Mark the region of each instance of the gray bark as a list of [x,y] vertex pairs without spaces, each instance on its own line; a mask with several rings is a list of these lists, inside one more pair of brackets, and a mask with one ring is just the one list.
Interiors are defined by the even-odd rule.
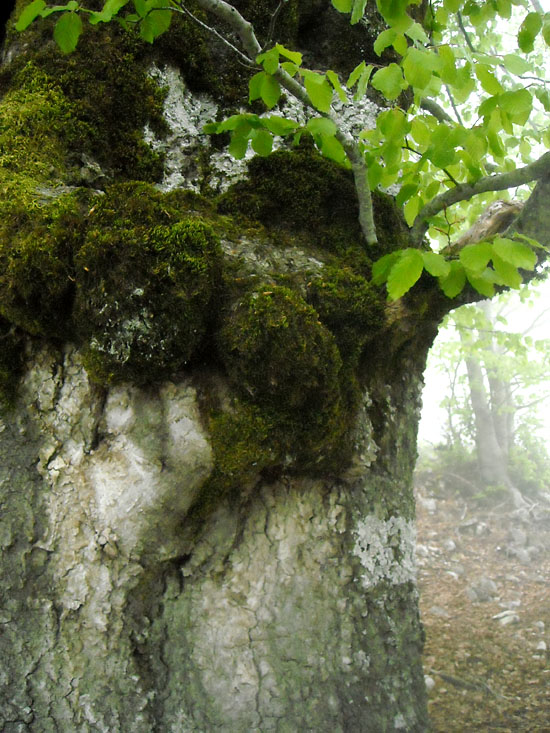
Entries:
[[[195,389],[188,380],[164,383],[151,392],[124,385],[104,393],[91,386],[75,349],[67,346],[61,353],[48,348],[34,354],[14,413],[4,417],[0,439],[2,455],[2,596],[0,654],[3,660],[0,726],[4,732],[66,730],[93,731],[368,731],[425,729],[423,680],[419,660],[422,638],[414,583],[413,524],[392,507],[411,501],[409,479],[396,480],[370,467],[376,451],[366,410],[361,412],[355,467],[340,477],[317,479],[284,474],[273,483],[258,479],[242,489],[237,501],[222,503],[193,542],[179,523],[212,462],[210,446],[200,422]],[[401,453],[412,447],[404,438],[405,418],[394,411],[385,428],[386,437]],[[411,379],[399,398],[408,398],[414,415],[417,407],[417,380]]]

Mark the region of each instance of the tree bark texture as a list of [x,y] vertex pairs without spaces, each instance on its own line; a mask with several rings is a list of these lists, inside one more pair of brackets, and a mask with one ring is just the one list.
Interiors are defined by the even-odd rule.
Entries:
[[[369,284],[370,260],[410,242],[408,231],[390,196],[374,195],[379,247],[366,255],[361,239],[353,183],[348,172],[319,157],[309,145],[235,163],[221,142],[202,135],[203,124],[246,103],[248,76],[222,44],[184,17],[151,49],[116,26],[87,28],[74,55],[61,56],[51,39],[51,17],[19,36],[8,26],[0,79],[0,307],[2,418],[0,426],[1,668],[0,728],[4,731],[206,732],[295,731],[374,733],[428,729],[421,659],[423,633],[419,618],[414,567],[414,506],[412,486],[421,381],[427,351],[450,304],[426,276],[405,299],[387,306],[383,290]],[[277,24],[277,40],[302,49],[313,67],[320,62],[347,74],[368,52],[379,29],[374,3],[369,7],[370,29],[350,25],[326,3],[289,1]],[[264,41],[277,2],[235,3]],[[343,115],[349,128],[372,125],[377,105],[367,100]],[[289,109],[304,120],[304,111],[289,99]]]

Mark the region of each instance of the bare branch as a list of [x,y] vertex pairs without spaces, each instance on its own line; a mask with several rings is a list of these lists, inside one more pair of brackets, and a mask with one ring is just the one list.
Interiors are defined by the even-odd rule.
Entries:
[[472,184],[466,183],[460,184],[435,197],[421,209],[415,220],[411,232],[412,238],[415,243],[419,244],[424,236],[428,228],[428,219],[448,207],[460,201],[468,200],[474,196],[486,192],[503,190],[521,185],[550,175],[550,152],[547,152],[536,161],[522,168],[500,174],[484,177]]

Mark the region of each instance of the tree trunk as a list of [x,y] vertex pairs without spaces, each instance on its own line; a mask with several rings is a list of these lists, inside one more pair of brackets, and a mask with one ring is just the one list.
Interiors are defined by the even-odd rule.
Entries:
[[[18,731],[262,731],[424,731],[427,721],[414,562],[414,507],[411,478],[415,460],[420,388],[426,354],[441,318],[452,305],[427,276],[407,297],[388,307],[383,290],[369,283],[370,260],[410,242],[403,219],[390,196],[374,196],[380,248],[366,256],[361,240],[353,182],[345,170],[319,157],[309,144],[245,164],[230,162],[224,147],[202,134],[203,124],[244,104],[248,78],[225,45],[184,17],[151,49],[115,26],[87,26],[75,54],[62,56],[51,40],[51,18],[36,23],[21,36],[8,29],[1,74],[0,181],[0,379],[4,400],[0,435],[1,659],[0,728],[6,733]],[[350,72],[380,29],[372,10],[370,27],[348,25],[328,4],[290,1],[277,22],[278,40],[306,51],[310,62]],[[277,3],[236,3],[265,36]],[[377,107],[366,101],[349,124],[370,124]]]

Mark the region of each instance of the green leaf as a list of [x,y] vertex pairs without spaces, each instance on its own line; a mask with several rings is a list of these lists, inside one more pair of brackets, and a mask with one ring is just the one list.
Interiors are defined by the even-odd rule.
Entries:
[[466,269],[475,274],[481,273],[486,267],[492,256],[492,248],[490,242],[479,242],[479,243],[467,245],[462,249],[460,250],[459,257],[460,260]]
[[456,297],[463,289],[466,282],[466,276],[464,268],[460,262],[454,261],[449,263],[450,267],[449,275],[439,278],[439,284],[442,290],[447,297],[452,298]]
[[275,47],[278,52],[280,56],[282,56],[298,66],[302,65],[302,54],[298,52],[292,51],[288,49],[284,46],[278,43],[277,43]]
[[337,132],[337,125],[330,119],[320,117],[318,118],[312,118],[307,122],[306,127],[313,135],[318,134],[332,136]]
[[388,274],[387,283],[387,289],[390,300],[396,300],[401,297],[413,287],[420,277],[424,268],[424,264],[422,254],[418,249],[408,248],[401,251],[401,255]]
[[53,35],[56,42],[62,52],[68,54],[75,50],[80,36],[82,32],[82,22],[80,16],[73,12],[68,12],[61,16],[55,25]]
[[368,65],[364,69],[359,78],[357,85],[357,89],[353,99],[356,101],[361,100],[366,91],[372,72],[374,68],[372,65]]
[[245,157],[248,147],[249,137],[248,139],[248,134],[240,134],[236,131],[232,136],[228,149],[229,153],[236,159],[241,159]]
[[375,262],[372,267],[372,282],[376,285],[381,285],[386,281],[390,271],[400,255],[400,252],[396,251],[385,255]]
[[527,121],[531,113],[533,101],[531,93],[526,89],[520,89],[515,91],[506,92],[500,95],[498,99],[499,106],[508,116],[511,122],[523,126]]
[[407,15],[406,10],[411,0],[377,0],[377,6],[380,13],[388,25],[400,31],[406,31],[412,24],[412,19]]
[[349,76],[347,81],[346,86],[351,89],[358,80],[367,67],[365,61],[363,61],[358,65],[356,66]]
[[351,24],[353,25],[360,21],[363,17],[366,5],[368,0],[353,0],[352,14],[351,19]]
[[332,0],[332,4],[339,12],[346,13],[350,13],[352,8],[352,4],[353,0]]
[[261,97],[261,92],[263,80],[265,76],[265,71],[260,71],[255,74],[249,81],[249,103]]
[[261,156],[267,156],[272,152],[273,142],[273,136],[267,129],[256,129],[252,131],[251,140],[251,144],[254,151]]
[[331,106],[333,94],[333,90],[331,86],[323,76],[318,74],[309,73],[305,78],[305,87],[310,100],[314,107],[320,111],[325,113],[329,112]]
[[320,142],[320,149],[323,156],[340,164],[345,164],[347,160],[347,156],[342,145],[334,136],[322,135]]
[[96,12],[91,15],[89,22],[94,25],[100,22],[110,22],[113,17],[130,1],[128,0],[107,0],[101,12]]
[[467,270],[466,271],[466,276],[469,282],[476,291],[487,297],[491,297],[495,294],[494,284],[496,279],[495,274],[492,270],[487,269],[479,275],[475,275]]
[[347,96],[344,90],[336,73],[331,70],[327,70],[326,75],[338,95],[338,96],[343,103],[347,103],[348,101]]
[[534,47],[534,41],[542,27],[542,20],[539,14],[535,12],[530,12],[525,18],[519,29],[518,36],[518,44],[521,50],[525,53],[530,53]]
[[530,271],[534,269],[537,261],[537,256],[529,246],[520,242],[511,239],[500,237],[496,237],[493,241],[493,248],[495,253],[503,260],[509,263],[517,268],[521,268]]
[[172,11],[167,9],[163,10],[158,9],[150,11],[140,23],[140,37],[147,42],[153,43],[155,39],[168,30],[171,23],[172,15]]
[[428,86],[432,76],[431,58],[431,54],[412,47],[409,50],[402,64],[405,78],[411,86],[421,90]]
[[274,74],[277,70],[279,66],[279,52],[276,46],[268,51],[258,55],[256,58],[256,62],[262,65],[265,71],[269,74]]
[[449,262],[440,254],[433,252],[422,252],[424,267],[429,274],[435,277],[440,277],[445,278],[451,273],[451,267]]
[[46,6],[45,0],[35,0],[25,7],[21,13],[14,28],[18,31],[23,31],[39,16],[41,12]]
[[482,86],[483,90],[492,95],[497,95],[504,91],[501,85],[491,71],[484,65],[480,64],[476,64],[474,68],[475,73]]
[[515,75],[521,75],[531,70],[531,65],[522,57],[516,54],[506,54],[503,58],[503,62],[507,70],[511,73]]
[[134,5],[136,12],[140,17],[140,18],[144,18],[147,14],[149,10],[148,3],[144,0],[133,0]]
[[390,28],[385,30],[380,33],[374,43],[373,49],[379,57],[385,49],[392,44],[397,35],[397,33],[394,29]]
[[449,13],[455,13],[459,11],[460,10],[461,0],[444,0],[444,6]]
[[272,109],[278,102],[281,94],[281,89],[279,84],[275,78],[268,74],[264,74],[261,86],[261,97],[268,109]]
[[278,116],[271,116],[261,120],[264,126],[275,135],[284,136],[294,133],[299,126],[298,122]]
[[497,255],[493,254],[493,266],[502,284],[514,289],[519,289],[522,284],[522,279],[516,267],[508,262],[502,259]]
[[371,82],[372,86],[383,94],[390,101],[396,99],[403,90],[407,88],[408,84],[404,79],[401,68],[397,64],[393,63],[386,67],[377,71],[373,76]]

